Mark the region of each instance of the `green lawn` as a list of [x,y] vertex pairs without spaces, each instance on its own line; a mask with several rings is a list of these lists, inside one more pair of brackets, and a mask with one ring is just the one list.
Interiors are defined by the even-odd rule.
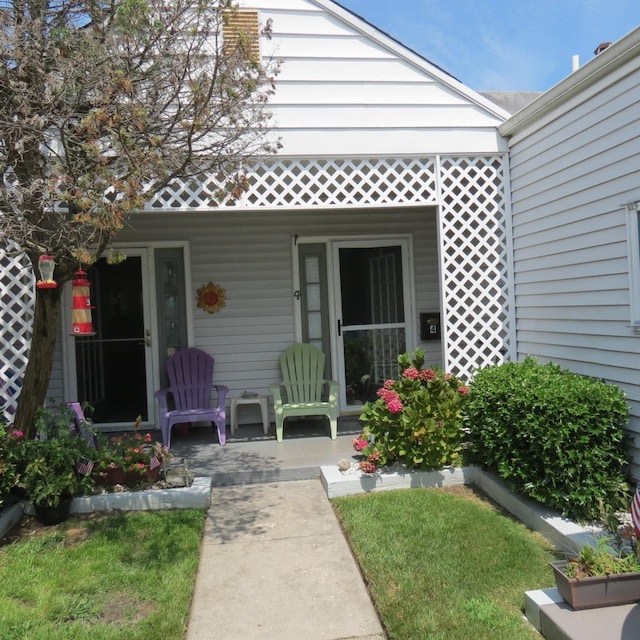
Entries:
[[334,499],[333,504],[365,578],[390,640],[530,640],[541,636],[523,620],[524,591],[553,586],[554,580],[547,562],[553,558],[550,545],[540,536],[502,513],[468,488],[453,489],[422,489],[389,491]]
[[174,510],[105,515],[84,518],[76,517],[59,526],[38,530],[36,535],[23,535],[20,540],[0,547],[0,640],[147,640],[155,639],[176,640],[184,639],[199,556],[199,548],[204,519],[203,510]]

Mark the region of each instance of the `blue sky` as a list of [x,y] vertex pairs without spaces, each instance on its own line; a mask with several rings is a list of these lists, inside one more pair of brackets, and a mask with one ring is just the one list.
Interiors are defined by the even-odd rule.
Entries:
[[579,55],[581,66],[594,57],[593,51],[601,42],[616,41],[640,25],[640,0],[336,0],[342,5],[435,63],[475,91],[498,90],[545,91],[571,73],[572,55]]

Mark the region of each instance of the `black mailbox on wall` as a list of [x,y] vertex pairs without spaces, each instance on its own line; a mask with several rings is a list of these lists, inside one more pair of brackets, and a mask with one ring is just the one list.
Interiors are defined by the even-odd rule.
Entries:
[[425,313],[420,313],[420,338],[422,341],[431,340],[436,340],[441,338],[441,331],[440,312],[427,312]]

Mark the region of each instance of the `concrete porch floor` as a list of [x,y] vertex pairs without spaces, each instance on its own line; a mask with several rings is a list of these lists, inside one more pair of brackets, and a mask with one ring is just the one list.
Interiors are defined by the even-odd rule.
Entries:
[[188,434],[182,435],[175,427],[172,433],[171,451],[178,462],[183,456],[188,458],[190,468],[198,475],[212,476],[214,486],[313,479],[320,477],[320,465],[336,465],[341,458],[353,458],[352,439],[363,429],[356,417],[345,417],[338,420],[338,436],[335,441],[330,438],[328,421],[324,418],[288,419],[285,423],[283,442],[277,443],[275,436],[275,424],[271,424],[266,436],[261,424],[240,425],[232,436],[228,427],[226,444],[222,448],[218,444],[216,434],[208,427],[190,427]]

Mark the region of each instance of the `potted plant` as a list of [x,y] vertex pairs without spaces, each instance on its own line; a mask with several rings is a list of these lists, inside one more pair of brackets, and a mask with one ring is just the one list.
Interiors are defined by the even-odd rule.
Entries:
[[79,436],[73,427],[73,416],[65,405],[40,409],[37,418],[37,435],[35,439],[22,441],[20,456],[22,461],[18,484],[24,490],[31,501],[37,518],[44,524],[55,524],[67,518],[73,496],[87,492],[93,483],[90,477],[77,471],[80,462],[89,458],[92,451],[84,438]]
[[609,546],[607,538],[601,538],[595,548],[589,545],[582,547],[579,556],[551,563],[554,573],[558,591],[567,603],[576,610],[632,603],[640,600],[640,562],[635,552],[625,556],[614,553]]

